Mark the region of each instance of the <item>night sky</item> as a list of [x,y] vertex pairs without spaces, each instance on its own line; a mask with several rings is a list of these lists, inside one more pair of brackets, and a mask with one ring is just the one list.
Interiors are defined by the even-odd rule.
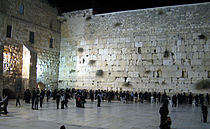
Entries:
[[179,5],[186,4],[199,3],[206,2],[210,1],[210,0],[48,0],[51,4],[53,6],[58,8],[59,9],[59,13],[68,12],[85,9],[93,8],[95,14],[107,13],[112,12],[123,11],[128,10],[141,9],[145,8],[160,7],[164,6]]

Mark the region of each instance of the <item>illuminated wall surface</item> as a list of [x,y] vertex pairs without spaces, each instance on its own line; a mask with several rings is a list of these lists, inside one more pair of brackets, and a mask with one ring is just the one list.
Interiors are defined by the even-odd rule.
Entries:
[[[3,79],[4,89],[10,89],[10,86],[16,86],[16,79],[21,78],[22,70],[22,58],[23,54],[22,52],[22,48],[17,45],[8,45],[4,44],[3,61]],[[15,88],[12,88],[11,90],[14,94],[15,92]]]
[[29,74],[30,70],[29,72],[30,68],[30,52],[24,45],[23,48],[23,63],[22,68],[23,66],[22,71],[22,78],[29,79]]
[[63,16],[58,18],[62,21],[61,28],[60,66],[59,69],[59,87],[71,87],[93,89],[102,88],[100,89],[126,90],[172,92],[202,92],[194,90],[194,84],[200,80],[209,78],[210,66],[210,3],[186,5],[179,6],[155,8],[112,13],[96,15],[92,15],[92,10],[84,10],[66,13]]
[[[1,88],[2,89],[7,89],[11,91],[13,95],[18,92],[23,92],[23,90],[27,88],[31,89],[36,86],[39,81],[54,88],[57,88],[58,76],[59,57],[60,37],[60,23],[57,19],[57,15],[58,13],[56,9],[51,7],[45,2],[42,0],[29,0],[25,1],[19,0],[0,0],[0,42],[1,60],[0,65],[3,67],[0,67],[0,92],[2,92]],[[11,30],[11,33],[8,31]]]
[[[0,92],[4,89],[8,89],[14,93],[21,92],[27,88],[31,89],[37,86],[37,83],[45,84],[49,88],[74,88],[123,90],[181,92],[185,91],[200,92],[194,89],[194,84],[203,79],[208,79],[210,76],[210,3],[177,6],[128,11],[96,15],[93,14],[91,9],[65,13],[61,16],[58,16],[58,11],[50,6],[42,0],[29,0],[25,1],[19,0],[0,0],[0,79]],[[11,35],[8,31],[11,30]]]

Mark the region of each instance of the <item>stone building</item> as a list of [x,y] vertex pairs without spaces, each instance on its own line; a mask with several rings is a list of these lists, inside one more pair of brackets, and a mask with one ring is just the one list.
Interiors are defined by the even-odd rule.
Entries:
[[43,83],[47,86],[57,87],[58,75],[60,40],[60,23],[57,19],[58,13],[57,9],[50,7],[46,1],[42,0],[0,0],[0,51],[1,55],[0,70],[0,92],[3,88],[8,92],[13,93],[10,95],[16,95],[14,94],[20,92],[22,93],[24,89],[31,89],[34,87],[36,87],[39,82]]
[[126,11],[94,15],[92,9],[78,11],[65,13],[59,18],[62,22],[61,27],[60,64],[59,69],[59,87],[72,87],[90,89],[119,90],[142,91],[178,92],[203,92],[195,90],[194,84],[201,80],[210,78],[210,3],[203,3],[201,4],[193,4],[177,6],[164,7]]
[[210,78],[210,3],[206,3],[144,9],[130,11],[126,11],[94,15],[92,9],[63,13],[62,16],[58,16],[58,11],[49,5],[46,0],[0,0],[0,80],[0,92],[4,89],[14,93],[21,92],[27,88],[31,89],[37,86],[37,83],[43,83],[48,88],[74,88],[120,90],[150,91],[171,92],[203,92],[195,90],[194,84],[201,80]]

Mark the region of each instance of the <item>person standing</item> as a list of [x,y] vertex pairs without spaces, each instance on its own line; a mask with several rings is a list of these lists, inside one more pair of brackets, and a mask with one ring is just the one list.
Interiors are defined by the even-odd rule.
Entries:
[[64,125],[63,125],[59,128],[62,129],[66,129]]
[[100,107],[101,105],[101,93],[99,91],[97,97],[98,102],[97,106]]
[[158,101],[158,103],[160,103],[161,97],[161,93],[159,91],[157,95]]
[[39,98],[40,96],[40,107],[42,108],[43,101],[43,97],[41,93],[40,94]]
[[4,105],[3,109],[5,114],[9,113],[8,112],[7,110],[8,102],[8,96],[6,94],[5,97],[3,101],[4,101]]
[[177,103],[177,97],[178,96],[174,95],[172,97],[172,107],[176,107]]
[[134,95],[135,103],[137,103],[138,99],[138,93],[136,91]]
[[196,107],[198,107],[199,97],[198,95],[195,95],[194,100],[195,98],[195,103]]
[[109,90],[107,97],[108,95],[108,103],[111,103],[111,97],[112,99],[111,92]]
[[61,109],[64,109],[65,101],[65,97],[64,93],[62,93],[61,98]]
[[56,101],[57,109],[59,109],[60,97],[59,91],[56,96]]
[[94,102],[94,91],[90,90],[90,94],[91,102]]
[[207,92],[206,97],[207,104],[209,104],[209,96]]
[[20,97],[17,93],[16,102],[16,108],[18,105],[21,106],[20,103]]
[[68,108],[68,103],[70,98],[69,91],[66,91],[65,94],[65,107]]
[[32,92],[32,109],[34,109],[35,97],[35,93],[36,95],[35,87]]
[[39,95],[37,91],[35,94],[34,102],[35,100],[35,109],[38,110]]
[[204,96],[205,95],[201,94],[199,96],[201,107],[204,103]]
[[162,106],[162,108],[161,106],[159,112],[161,116],[160,125],[160,129],[171,129],[169,128],[168,128],[167,117],[169,113],[168,107],[168,103],[169,102],[165,101]]
[[193,98],[193,96],[191,92],[190,93],[188,97],[189,101],[189,104],[192,104]]
[[51,92],[49,91],[51,90],[47,90],[47,94],[46,92],[47,98],[47,103],[49,101]]
[[202,106],[202,110],[203,122],[206,123],[207,122],[208,110],[207,106],[203,104]]

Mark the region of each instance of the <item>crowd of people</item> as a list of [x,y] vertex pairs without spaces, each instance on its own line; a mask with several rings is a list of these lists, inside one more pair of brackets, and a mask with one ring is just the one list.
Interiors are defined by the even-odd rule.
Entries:
[[[48,102],[50,98],[51,98],[56,101],[57,109],[62,108],[60,109],[64,109],[68,107],[68,103],[70,99],[75,99],[76,105],[76,107],[80,107],[84,108],[85,107],[86,99],[90,99],[93,103],[96,99],[97,101],[97,106],[99,107],[101,106],[101,102],[106,101],[110,104],[113,100],[123,102],[121,103],[126,103],[130,102],[135,103],[139,102],[142,103],[146,102],[157,103],[163,103],[163,104],[160,108],[159,112],[161,116],[160,127],[162,129],[170,129],[169,125],[171,124],[170,116],[169,118],[168,115],[169,113],[168,106],[170,103],[172,107],[176,107],[178,103],[179,105],[184,104],[192,104],[196,106],[197,106],[201,105],[201,109],[203,117],[203,122],[207,122],[207,119],[208,109],[206,105],[210,105],[209,95],[208,93],[204,94],[181,93],[170,95],[165,94],[167,93],[153,92],[144,92],[122,91],[117,92],[119,91],[95,90],[77,89],[71,88],[73,89],[59,89],[61,90],[56,89],[52,91],[50,90],[41,90],[38,88],[34,88],[31,92],[28,88],[24,91],[23,100],[27,103],[31,103],[32,107],[31,108],[37,111],[39,107],[42,108],[44,98],[45,98],[46,95],[46,101]],[[0,97],[0,108],[2,112],[2,109],[6,115],[7,111],[8,99],[8,95],[3,98]],[[16,106],[20,105],[20,97],[21,96],[17,95],[16,102]]]
[[32,110],[33,108],[33,103],[35,100],[35,109],[38,109],[38,102],[40,99],[40,107],[41,107],[46,91],[47,101],[52,97],[52,99],[56,101],[57,107],[58,110],[61,102],[61,109],[67,108],[69,100],[74,99],[76,103],[76,107],[83,107],[84,109],[84,105],[86,101],[86,99],[90,99],[93,103],[96,99],[97,101],[97,106],[100,107],[102,101],[106,101],[110,103],[112,100],[123,102],[121,103],[126,103],[130,102],[135,103],[139,102],[142,103],[146,102],[157,103],[163,103],[161,107],[160,108],[159,112],[161,116],[160,121],[160,129],[170,129],[171,121],[170,117],[168,115],[169,113],[168,106],[170,103],[172,107],[176,107],[178,103],[179,105],[184,104],[192,104],[196,106],[197,106],[201,105],[201,109],[203,118],[203,122],[207,122],[207,118],[208,110],[207,106],[204,104],[210,104],[209,95],[208,93],[204,94],[181,93],[170,95],[165,94],[167,93],[153,92],[154,93],[148,92],[142,92],[122,91],[118,92],[118,91],[97,90],[75,89],[70,89],[66,88],[68,89],[59,89],[61,90],[56,89],[52,91],[47,90],[47,91],[36,89],[38,90],[33,90],[31,94],[29,90],[24,91],[24,98],[25,102],[30,103],[30,98],[31,96],[32,104]]
[[84,107],[84,103],[86,102],[86,99],[90,99],[92,102],[96,100],[98,101],[98,105],[100,108],[100,103],[103,101],[108,101],[109,103],[114,100],[119,101],[124,103],[131,102],[139,102],[143,103],[146,102],[159,103],[163,103],[167,98],[172,106],[172,107],[176,107],[178,103],[179,104],[194,104],[195,106],[202,105],[203,105],[205,101],[207,104],[210,104],[209,96],[208,92],[207,94],[199,94],[185,93],[181,93],[170,95],[165,94],[167,93],[153,92],[154,93],[148,92],[144,92],[122,91],[114,91],[100,90],[95,90],[89,89],[91,90],[81,89],[73,89],[75,88],[70,89],[66,88],[68,89],[59,89],[61,90],[55,89],[54,91],[46,90],[48,91],[38,89],[34,89],[31,91],[28,89],[25,90],[24,95],[24,99],[26,103],[32,103],[32,109],[38,109],[38,103],[40,103],[40,107],[42,107],[44,97],[46,96],[47,98],[47,103],[51,97],[55,100],[56,100],[57,108],[58,110],[61,102],[61,109],[68,107],[68,103],[70,99],[76,99],[76,106],[79,107]]

